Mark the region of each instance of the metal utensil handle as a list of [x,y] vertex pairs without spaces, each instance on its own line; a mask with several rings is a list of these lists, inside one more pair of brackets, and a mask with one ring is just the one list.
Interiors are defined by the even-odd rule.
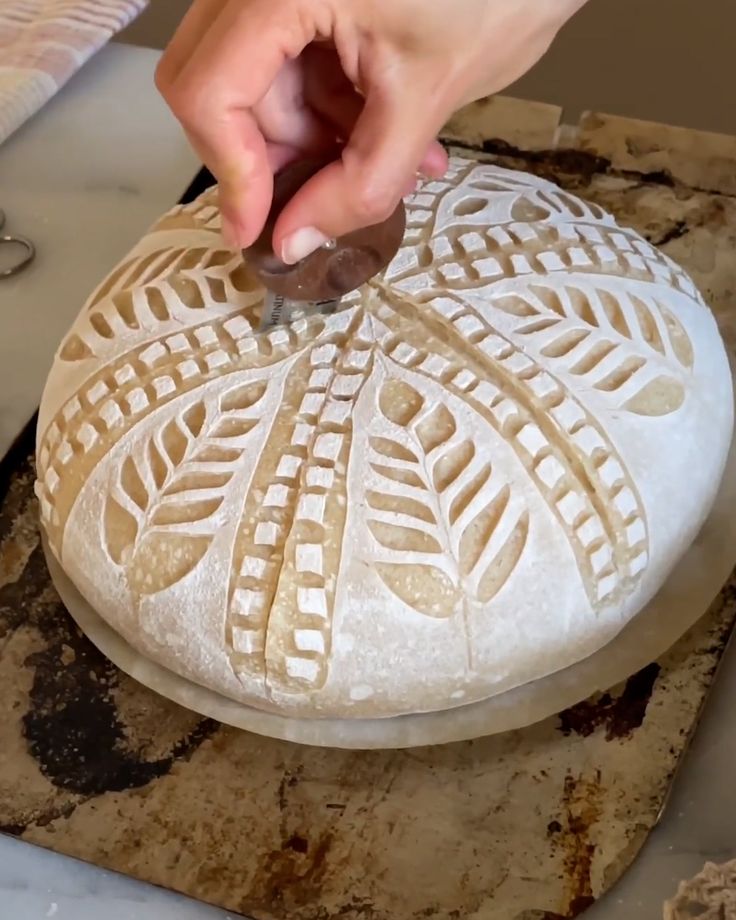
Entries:
[[[26,238],[21,236],[4,235],[0,237],[0,245],[7,244],[14,244],[20,246],[26,251],[17,262],[4,269],[0,269],[0,278],[12,276],[20,272],[35,258],[36,252],[34,244]],[[0,227],[3,225],[0,221]]]

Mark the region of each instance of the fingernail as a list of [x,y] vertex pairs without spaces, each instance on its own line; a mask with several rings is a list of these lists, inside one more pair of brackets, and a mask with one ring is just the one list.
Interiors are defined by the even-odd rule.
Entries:
[[330,239],[314,227],[306,227],[294,232],[283,241],[281,249],[281,256],[284,263],[291,265],[296,263],[310,255],[330,240]]

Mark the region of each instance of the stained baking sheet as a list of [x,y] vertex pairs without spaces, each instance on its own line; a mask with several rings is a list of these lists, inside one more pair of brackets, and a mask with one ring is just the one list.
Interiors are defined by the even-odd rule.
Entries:
[[21,462],[0,512],[0,619],[5,640],[0,657],[0,693],[7,715],[0,723],[0,827],[3,832],[178,890],[260,920],[369,920],[488,917],[498,920],[558,920],[575,916],[607,889],[624,869],[656,821],[733,624],[735,592],[732,581],[709,611],[672,649],[621,684],[529,727],[467,742],[401,750],[331,750],[292,744],[229,728],[177,706],[120,672],[75,628],[50,581],[40,544],[31,463]]
[[[32,465],[22,452],[13,459],[11,488],[0,509],[0,695],[6,710],[0,725],[0,831],[178,891],[259,920],[439,920],[570,920],[610,889],[633,859],[657,820],[708,693],[736,616],[736,583],[732,577],[704,616],[667,652],[622,683],[524,729],[437,747],[374,751],[331,750],[292,744],[223,726],[166,700],[117,670],[76,628],[50,582],[39,540]],[[733,343],[736,330],[736,200],[724,179],[736,173],[736,141],[591,116],[577,129],[559,133],[576,150],[555,150],[560,112],[555,107],[495,99],[466,111],[451,134],[479,156],[494,155],[502,165],[536,171],[608,209],[683,264],[698,284]]]
[[439,712],[385,719],[341,720],[303,720],[270,714],[238,703],[175,674],[138,653],[88,604],[65,574],[45,542],[44,548],[51,577],[66,607],[84,633],[117,666],[140,683],[180,705],[220,722],[273,738],[317,746],[356,749],[405,748],[461,741],[520,728],[543,720],[621,682],[662,655],[703,616],[736,565],[736,443],[734,437],[720,489],[710,515],[694,544],[677,565],[656,597],[609,644],[585,660],[545,678],[472,705]]

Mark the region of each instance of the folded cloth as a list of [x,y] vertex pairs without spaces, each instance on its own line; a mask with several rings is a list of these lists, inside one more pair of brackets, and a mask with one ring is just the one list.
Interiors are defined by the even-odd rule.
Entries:
[[665,903],[663,915],[664,920],[726,920],[736,919],[736,859],[719,865],[707,861],[701,872],[689,880],[680,883],[676,896]]
[[130,22],[146,7],[148,0],[0,0],[0,143],[42,107],[90,57]]

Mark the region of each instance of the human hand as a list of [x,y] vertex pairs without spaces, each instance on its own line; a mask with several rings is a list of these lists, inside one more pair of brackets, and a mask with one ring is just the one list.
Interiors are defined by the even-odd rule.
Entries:
[[261,232],[271,205],[274,171],[303,156],[334,154],[334,159],[299,191],[282,213],[274,228],[274,250],[289,264],[300,260],[331,238],[383,221],[414,187],[418,171],[436,177],[446,172],[447,157],[435,137],[453,111],[474,100],[502,90],[529,69],[546,51],[560,27],[586,0],[341,0],[195,0],[157,68],[156,83],[198,153],[218,181],[225,242],[233,248],[248,248]]

